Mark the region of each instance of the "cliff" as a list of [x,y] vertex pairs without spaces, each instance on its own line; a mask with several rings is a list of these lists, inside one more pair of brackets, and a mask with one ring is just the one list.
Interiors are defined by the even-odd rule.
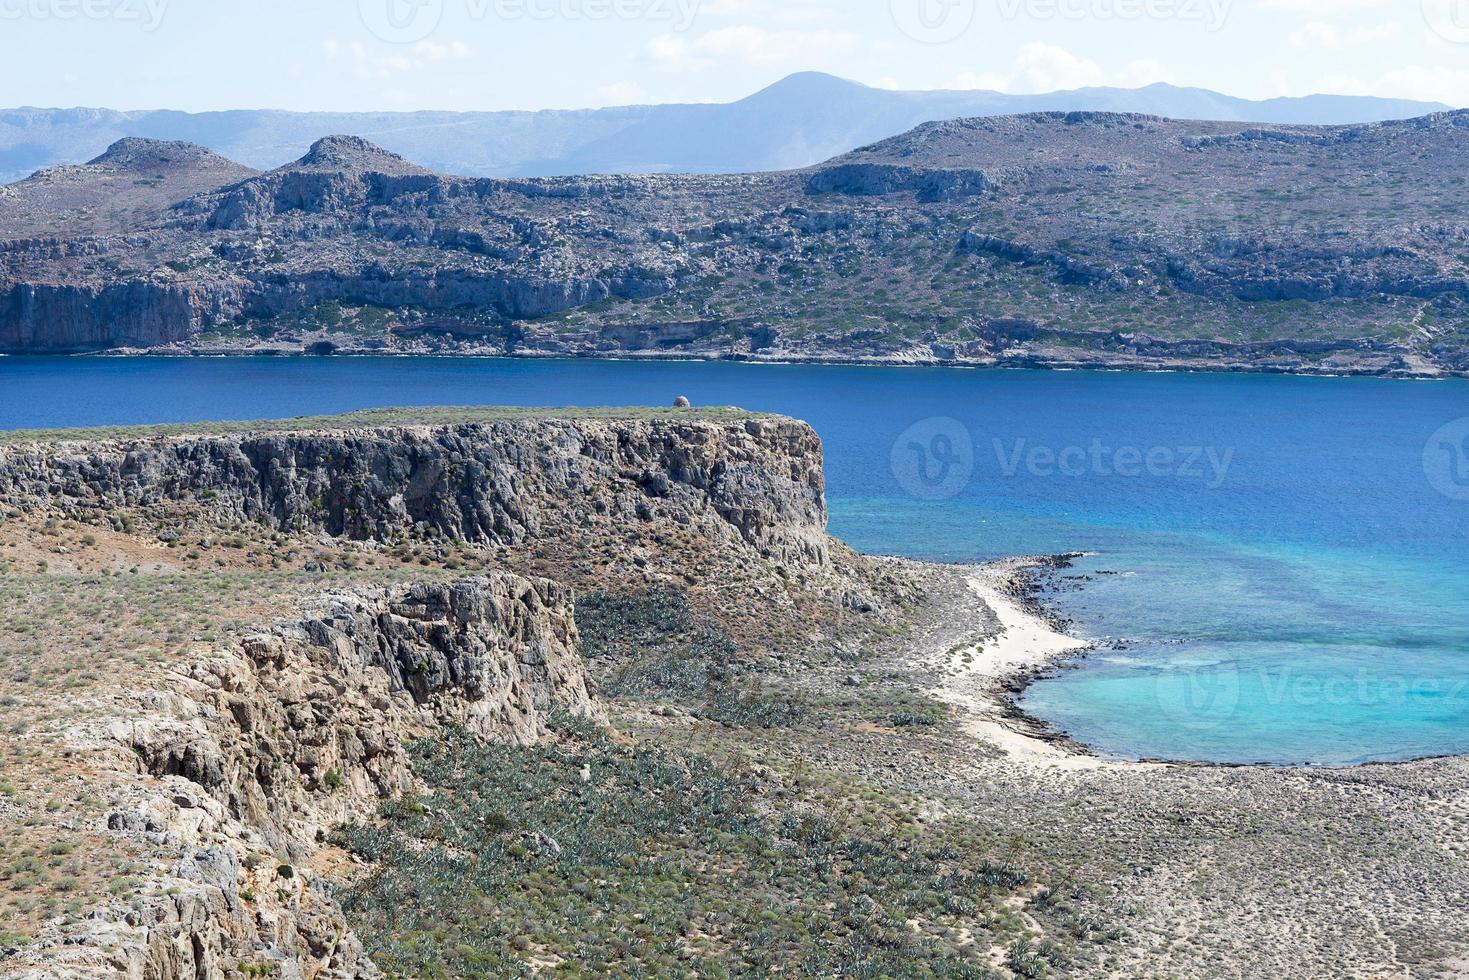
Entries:
[[[170,644],[153,660],[124,661],[108,647],[89,655],[87,680],[58,690],[64,701],[26,713],[60,721],[46,736],[77,774],[93,810],[47,805],[49,775],[28,795],[8,782],[0,805],[0,831],[77,835],[131,873],[130,884],[83,915],[51,919],[22,950],[0,950],[0,972],[8,976],[177,980],[263,974],[293,979],[375,976],[328,886],[345,872],[321,846],[330,828],[372,816],[381,803],[417,789],[407,747],[451,728],[479,739],[527,745],[552,737],[559,716],[602,717],[581,652],[571,587],[503,568],[554,552],[602,587],[616,587],[609,557],[584,555],[589,543],[609,549],[629,575],[692,575],[706,558],[734,571],[709,586],[740,593],[731,605],[779,625],[796,615],[786,580],[852,586],[844,555],[826,537],[820,441],[804,423],[729,410],[546,414],[470,409],[372,412],[334,419],[90,433],[12,434],[0,441],[0,531],[31,526],[57,563],[69,558],[50,536],[57,527],[94,528],[91,547],[174,556],[185,539],[231,535],[240,553],[284,541],[370,555],[400,541],[451,544],[487,570],[468,578],[423,569],[411,584],[364,585],[350,565],[318,580],[337,587],[302,601],[270,573],[256,585],[269,608],[289,597],[299,611],[283,622]],[[823,601],[844,615],[864,602],[828,590]],[[17,704],[3,675],[0,704]],[[149,574],[179,574],[162,561]]]
[[[1469,194],[1455,176],[1469,133],[1469,112],[1366,125],[1317,127],[1181,121],[1109,112],[1052,112],[933,123],[802,171],[727,176],[651,175],[525,179],[460,178],[432,172],[355,137],[326,137],[301,159],[265,174],[233,173],[196,149],[118,148],[87,167],[19,183],[0,195],[0,352],[166,349],[171,352],[467,352],[519,356],[690,356],[763,360],[1194,368],[1419,375],[1469,372],[1469,235],[1461,219]],[[134,193],[123,183],[138,157],[170,163]]]
[[511,545],[573,529],[585,535],[663,519],[683,525],[712,545],[737,541],[774,562],[820,566],[828,561],[821,443],[810,426],[787,419],[753,416],[706,422],[693,415],[688,419],[511,418],[443,425],[354,427],[349,417],[336,429],[208,435],[185,434],[0,448],[0,499],[71,513],[106,512],[123,506],[153,511],[190,504],[220,522],[243,520],[291,531],[312,529],[363,542],[427,535],[476,544]]
[[20,977],[213,978],[261,968],[283,977],[352,977],[376,975],[321,881],[292,864],[310,857],[323,831],[413,787],[405,745],[450,724],[486,738],[528,743],[543,737],[554,713],[597,715],[578,648],[570,591],[551,583],[495,573],[476,579],[387,590],[362,590],[323,598],[299,621],[283,624],[179,667],[168,689],[126,693],[117,719],[73,734],[73,748],[138,775],[106,818],[110,833],[155,850],[155,898],[97,910],[81,925],[44,940],[26,956],[35,966],[18,970]]

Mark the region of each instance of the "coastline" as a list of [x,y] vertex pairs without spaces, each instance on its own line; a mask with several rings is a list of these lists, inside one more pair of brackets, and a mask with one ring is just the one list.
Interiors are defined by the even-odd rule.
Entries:
[[1084,371],[1102,373],[1154,373],[1293,376],[1298,377],[1431,381],[1469,379],[1469,371],[1437,366],[1432,370],[1340,364],[1317,366],[1300,363],[1260,361],[1244,358],[1214,358],[1080,357],[1057,357],[1035,352],[1006,356],[946,358],[912,352],[865,356],[822,354],[691,351],[509,350],[458,345],[443,349],[393,349],[341,346],[326,352],[315,352],[304,346],[279,347],[166,345],[161,347],[125,347],[87,350],[43,351],[8,351],[17,356],[132,358],[138,357],[193,358],[273,357],[283,359],[337,357],[431,358],[524,360],[577,360],[637,363],[731,363],[782,366],[903,367],[993,370]]
[[1003,750],[1014,762],[1069,770],[1128,769],[1262,770],[1284,772],[1350,772],[1411,767],[1435,762],[1469,762],[1469,754],[1436,754],[1404,759],[1359,762],[1341,766],[1305,763],[1227,762],[1164,758],[1110,758],[1021,707],[1018,699],[1034,683],[1060,670],[1077,668],[1097,647],[1095,643],[1069,634],[1067,624],[1035,599],[1040,590],[1034,578],[1038,570],[1068,568],[1083,553],[1012,557],[964,567],[964,580],[970,593],[992,611],[998,623],[996,631],[977,641],[949,650],[949,671],[931,692],[939,700],[964,713],[963,730]]
[[[655,515],[630,552],[625,530],[640,524],[584,518],[576,512],[557,519],[572,531],[530,538],[524,550],[485,553],[485,564],[525,563],[525,574],[558,579],[566,570],[590,570],[587,587],[648,589],[647,566],[626,561],[605,572],[587,562],[580,542],[646,558],[671,575],[688,568],[710,568],[705,596],[750,610],[740,633],[761,643],[776,615],[796,642],[781,649],[754,678],[783,698],[788,692],[810,708],[805,719],[772,727],[710,714],[703,703],[632,695],[609,701],[609,714],[625,738],[594,762],[593,780],[618,772],[606,760],[636,745],[700,753],[772,813],[840,815],[857,797],[899,823],[877,825],[900,844],[900,855],[932,854],[952,868],[984,872],[1014,867],[1025,874],[995,895],[1029,948],[1055,943],[1069,958],[1064,972],[1079,976],[1432,976],[1419,967],[1458,954],[1468,825],[1469,770],[1461,761],[1413,767],[1370,767],[1344,775],[1323,770],[1227,769],[1097,758],[1088,749],[1043,731],[1012,702],[1035,677],[1077,661],[1090,647],[1048,607],[1053,575],[1078,556],[1013,558],[984,565],[937,564],[901,558],[857,560],[829,538],[840,580],[821,574],[804,593],[812,605],[759,604],[793,582],[740,549],[742,538],[704,533],[683,547],[678,513]],[[79,538],[84,526],[58,540],[44,510],[5,525],[5,539],[20,544],[15,568],[48,561],[44,575],[20,576],[11,590],[40,591],[38,628],[83,636],[112,589],[145,610],[181,602],[183,591],[170,578],[92,574],[122,558],[120,570],[145,558],[178,575],[216,578],[216,555],[243,571],[254,548],[211,547],[191,542],[214,531],[213,499],[194,496],[202,522],[190,526],[189,540],[164,542],[153,525],[119,529],[103,521],[90,546]],[[293,541],[289,584],[259,554],[258,578],[242,571],[223,579],[220,593],[206,591],[178,612],[181,636],[197,636],[204,615],[217,618],[218,631],[171,656],[216,658],[240,640],[232,623],[285,620],[293,624],[313,606],[277,607],[286,601],[315,602],[370,579],[405,583],[460,575],[456,552],[399,567],[399,553],[362,552],[380,571],[356,568],[355,550],[330,544],[311,528]],[[0,802],[0,821],[28,834],[74,833],[71,808],[51,809],[54,787],[95,756],[95,743],[74,756],[26,753],[36,763],[28,782],[19,781],[25,810]],[[143,886],[148,900],[192,902],[201,885],[179,880],[174,869],[195,869],[200,848],[170,852],[146,823],[121,820],[82,827],[88,853],[146,842],[161,861]],[[181,826],[220,811],[204,786],[179,775],[137,781],[136,726],[129,718],[117,752],[117,794],[159,793],[161,812]],[[308,880],[295,870],[284,889],[279,868],[290,867],[247,839],[223,836],[223,848],[242,840],[262,859],[245,866],[234,906],[288,927],[301,905],[278,912]],[[976,964],[1003,970],[1009,941],[991,946],[985,930],[920,911],[892,916],[896,937],[916,932],[972,949]],[[16,682],[11,723],[32,718],[77,725],[78,689]],[[131,659],[115,658],[81,707],[111,719],[119,703],[105,685],[152,690]],[[49,929],[36,955],[86,953],[88,936],[118,937],[109,919],[87,918],[68,933]],[[78,675],[108,662],[89,645],[61,640],[43,643],[60,676]],[[569,839],[545,824],[517,827],[535,874],[546,874],[545,839]],[[291,864],[329,882],[355,872],[336,852],[316,852]],[[555,745],[543,761],[573,793],[584,760]],[[344,806],[360,783],[333,787],[320,775],[312,806]],[[795,832],[787,826],[760,851],[787,868],[784,845]],[[523,492],[555,501],[560,482],[525,478]],[[891,619],[848,618],[870,595]],[[88,793],[109,793],[101,767],[84,771]],[[937,909],[951,887],[975,880],[926,875],[945,887],[926,908]],[[163,679],[195,661],[162,659],[150,671]],[[332,925],[331,935],[355,943],[358,919]],[[854,881],[892,880],[874,861]],[[546,547],[558,564],[538,565],[530,550]],[[574,507],[595,508],[575,489],[565,491]],[[125,624],[152,642],[154,623]],[[595,782],[596,799],[606,802],[614,782]],[[25,623],[32,606],[15,602],[15,621]],[[130,816],[133,804],[108,801],[108,809]],[[778,526],[800,532],[787,507]],[[159,745],[179,729],[159,724]],[[238,877],[228,865],[222,878],[228,891]],[[322,703],[333,703],[339,691],[321,688]],[[830,645],[834,655],[818,659],[809,652]]]
[[[1387,937],[1382,926],[1398,909],[1384,910],[1372,887],[1384,875],[1413,876],[1412,895],[1439,914],[1462,903],[1461,834],[1469,815],[1469,757],[1454,756],[1336,768],[1121,759],[1102,756],[1019,709],[1013,699],[1039,676],[1074,665],[1093,648],[1043,605],[1038,595],[1044,572],[1069,560],[1069,556],[1009,558],[980,565],[931,565],[930,592],[936,628],[913,646],[912,675],[952,712],[938,752],[957,797],[935,813],[980,813],[1005,825],[1016,838],[1058,847],[1074,867],[1114,869],[1093,879],[1123,897],[1130,914],[1157,923],[1110,972],[1085,975],[1290,976],[1458,976],[1469,969],[1469,958],[1449,935],[1438,936],[1449,972],[1419,971],[1422,954],[1403,955],[1403,949],[1430,942],[1400,925]],[[1202,914],[1224,921],[1240,906],[1268,913],[1220,931],[1210,942],[1235,952],[1202,957],[1174,940],[1190,935]],[[1347,909],[1367,924],[1361,935],[1348,940],[1339,925]],[[930,776],[911,778],[912,792],[942,798]],[[1273,934],[1269,965],[1262,967],[1260,932]],[[1343,865],[1354,868],[1348,888],[1339,881]],[[1232,956],[1251,969],[1234,969]],[[1363,968],[1342,971],[1348,960]]]
[[964,731],[1002,750],[1012,761],[1047,767],[1077,770],[1155,767],[1164,763],[1138,762],[1105,758],[1020,708],[1015,698],[1040,676],[1093,650],[1092,643],[1071,635],[1034,602],[1033,571],[1043,568],[1065,568],[1080,555],[1010,558],[961,569],[966,590],[993,614],[993,630],[948,648],[927,662],[939,679],[929,693],[958,712]]

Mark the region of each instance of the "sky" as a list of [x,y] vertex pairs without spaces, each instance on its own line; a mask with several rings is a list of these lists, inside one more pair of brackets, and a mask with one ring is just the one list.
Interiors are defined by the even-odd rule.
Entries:
[[90,106],[120,109],[465,110],[572,108],[636,103],[734,101],[794,71],[820,70],[875,86],[906,89],[979,88],[1021,93],[1100,85],[1137,86],[1162,81],[1255,98],[1324,92],[1405,97],[1469,106],[1469,0],[0,0],[0,106]]

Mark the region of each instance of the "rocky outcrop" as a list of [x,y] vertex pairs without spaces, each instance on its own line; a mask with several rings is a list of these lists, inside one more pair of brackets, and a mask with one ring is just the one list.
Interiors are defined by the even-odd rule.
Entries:
[[[1027,319],[1059,335],[1152,333],[1185,343],[1340,341],[1358,353],[1328,366],[1257,358],[1214,362],[1227,369],[1328,371],[1436,373],[1462,363],[1469,312],[1467,186],[1456,181],[1469,112],[1366,126],[1308,127],[1185,122],[1125,113],[1054,112],[930,123],[806,170],[743,175],[674,174],[501,180],[435,174],[357,138],[328,137],[297,161],[265,174],[234,168],[193,148],[121,144],[99,162],[23,181],[0,192],[0,353],[140,349],[210,352],[470,353],[521,356],[670,356],[879,363],[993,363],[986,323]],[[1031,364],[1132,366],[1099,347],[1075,352],[1064,346],[1026,352]],[[1177,367],[1174,360],[1138,354],[1137,366]],[[1394,352],[1383,360],[1372,347],[1385,340]],[[173,161],[145,174],[139,161]]]
[[[345,272],[334,271],[289,278],[270,276],[239,284],[227,294],[226,306],[239,315],[264,319],[311,310],[324,302],[335,302],[392,308],[405,306],[428,310],[488,310],[508,318],[539,318],[605,299],[613,292],[611,283],[593,278],[556,278],[487,275],[467,270],[422,268],[399,271],[380,266],[370,266]],[[225,295],[220,286],[214,295]]]
[[125,716],[91,735],[90,752],[133,764],[150,782],[141,786],[132,805],[110,813],[107,827],[173,857],[158,872],[159,895],[138,905],[96,911],[81,927],[44,940],[26,954],[37,964],[24,977],[120,977],[175,980],[236,976],[257,968],[282,977],[356,977],[376,974],[322,883],[294,865],[310,856],[321,832],[413,787],[407,744],[450,724],[485,738],[531,743],[543,736],[554,713],[597,716],[578,646],[570,591],[553,583],[500,573],[465,581],[325,596],[298,622],[282,624],[186,666],[172,689],[131,695]]
[[502,573],[453,583],[426,583],[391,591],[368,590],[324,597],[307,617],[244,639],[237,652],[196,662],[181,679],[182,695],[194,712],[183,720],[118,723],[112,737],[130,746],[145,774],[185,779],[222,804],[230,817],[260,831],[273,848],[287,851],[360,810],[360,803],[394,796],[413,785],[404,745],[441,725],[452,724],[485,738],[532,745],[546,733],[546,721],[556,713],[596,715],[579,651],[570,590],[554,583]]
[[827,167],[813,174],[806,184],[807,193],[813,195],[833,193],[861,196],[883,196],[905,192],[914,193],[917,201],[924,203],[942,202],[982,194],[995,188],[997,183],[982,171],[959,169],[934,169],[883,164],[854,163]]
[[595,526],[614,527],[665,518],[689,527],[717,548],[723,541],[790,566],[823,565],[828,559],[821,442],[809,425],[779,417],[752,417],[727,421],[682,421],[525,418],[476,423],[210,436],[177,436],[0,449],[0,499],[77,512],[188,503],[220,520],[264,522],[283,530],[309,529],[355,540],[386,540],[414,533],[479,544],[519,544],[536,537]]
[[196,332],[201,320],[201,310],[193,290],[185,286],[135,281],[103,286],[42,284],[17,285],[0,292],[0,349],[75,352],[110,347],[155,344],[186,340]]
[[1055,249],[1044,250],[1022,243],[978,232],[966,232],[959,240],[958,251],[965,254],[990,256],[1027,266],[1049,266],[1054,269],[1059,280],[1065,284],[1118,288],[1125,288],[1116,272]]
[[[135,907],[96,909],[83,925],[58,936],[44,937],[24,954],[24,961],[5,974],[8,980],[220,980],[251,975],[282,977],[288,980],[355,980],[379,975],[321,881],[286,872],[287,866],[257,858],[243,864],[235,847],[179,848],[179,834],[169,829],[176,822],[177,806],[159,799],[145,830],[135,835],[158,853],[177,855],[171,865],[154,880],[166,893]],[[191,818],[200,811],[184,811]]]
[[164,140],[139,137],[125,137],[116,141],[101,155],[90,161],[87,166],[116,168],[143,174],[155,175],[169,169],[223,168],[238,167],[226,158],[203,146],[192,142]]

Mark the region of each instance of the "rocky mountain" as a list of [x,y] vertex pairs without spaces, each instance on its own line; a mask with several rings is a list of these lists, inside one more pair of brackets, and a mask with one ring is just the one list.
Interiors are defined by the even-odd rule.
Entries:
[[[448,412],[379,411],[338,418],[193,429],[20,435],[0,447],[0,525],[77,522],[122,548],[142,538],[170,564],[184,536],[240,554],[290,539],[336,555],[333,572],[313,562],[313,574],[337,587],[290,600],[290,614],[196,640],[159,665],[88,677],[93,688],[56,713],[58,753],[82,763],[96,803],[86,814],[28,808],[24,765],[8,766],[0,826],[9,841],[28,831],[86,833],[90,860],[137,855],[127,889],[97,897],[89,914],[38,925],[33,945],[6,949],[0,974],[25,978],[125,976],[171,979],[273,974],[285,977],[378,976],[327,884],[326,833],[420,787],[409,757],[417,740],[453,736],[525,747],[556,741],[556,725],[607,720],[583,655],[573,586],[504,567],[553,552],[604,588],[631,581],[689,585],[700,568],[719,567],[709,586],[794,621],[797,598],[853,581],[852,556],[827,537],[820,440],[805,423],[729,410],[547,415],[470,410]],[[410,581],[369,585],[358,561],[407,547],[424,558]],[[439,549],[459,549],[481,569],[471,576],[426,568]],[[269,609],[282,603],[284,579],[271,575]],[[325,146],[320,157],[362,149]]]
[[[471,351],[525,355],[690,356],[843,361],[1212,368],[1428,375],[1469,370],[1469,180],[1462,175],[1469,111],[1355,126],[1315,127],[1179,121],[1144,115],[1057,112],[932,123],[808,169],[749,175],[649,175],[501,180],[441,176],[352,136],[322,139],[300,160],[264,174],[223,170],[218,157],[164,143],[129,144],[87,165],[63,191],[44,196],[22,181],[0,195],[0,350],[57,351],[168,347],[198,351]],[[122,210],[97,205],[120,182],[136,188],[136,206]]]
[[74,166],[64,165],[41,170],[23,180],[0,189],[0,223],[6,238],[71,236],[81,232],[108,233],[160,218],[175,202],[256,175],[256,171],[233,162],[193,143],[167,143],[126,137],[86,164]]
[[814,72],[796,74],[746,98],[729,104],[660,105],[533,112],[296,113],[252,110],[192,114],[174,111],[120,112],[103,109],[0,109],[0,182],[17,180],[36,169],[91,159],[114,141],[127,136],[196,142],[256,168],[271,169],[300,156],[322,133],[358,134],[437,171],[474,176],[522,176],[664,172],[732,173],[804,167],[932,120],[1043,111],[1086,110],[1140,112],[1177,118],[1296,124],[1351,124],[1422,115],[1449,107],[1407,100],[1323,95],[1251,101],[1200,89],[1158,84],[1138,89],[1092,88],[1035,95],[1009,95],[988,91],[888,91]]

